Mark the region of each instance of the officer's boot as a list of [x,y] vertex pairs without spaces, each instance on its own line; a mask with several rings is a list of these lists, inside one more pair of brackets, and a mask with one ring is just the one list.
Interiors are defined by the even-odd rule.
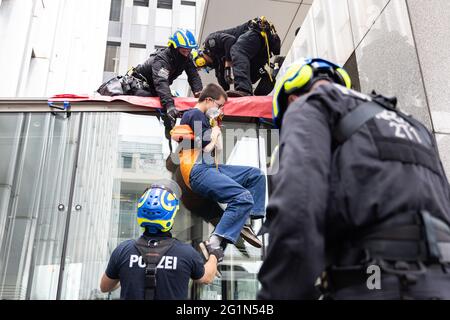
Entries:
[[229,97],[239,97],[252,96],[252,94],[247,92],[235,90],[231,90],[227,91],[228,98]]

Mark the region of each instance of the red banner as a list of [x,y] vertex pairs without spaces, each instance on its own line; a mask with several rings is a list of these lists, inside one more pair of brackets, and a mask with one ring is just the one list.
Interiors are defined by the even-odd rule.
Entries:
[[[250,97],[234,98],[229,98],[224,108],[225,115],[231,116],[248,117],[272,119],[272,96],[248,96]],[[84,95],[62,94],[49,98],[49,102],[61,102],[65,101],[72,102],[101,101],[106,102],[119,101],[123,101],[133,105],[146,107],[154,109],[161,109],[160,99],[156,97],[121,96],[112,97],[98,95],[92,96]],[[197,99],[193,98],[180,97],[178,98],[174,98],[176,108],[181,111],[187,110],[195,106]]]

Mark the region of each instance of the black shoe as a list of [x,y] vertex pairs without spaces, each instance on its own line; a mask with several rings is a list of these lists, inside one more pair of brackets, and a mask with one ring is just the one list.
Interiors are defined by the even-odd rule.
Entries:
[[245,240],[251,245],[257,248],[262,248],[262,243],[258,238],[251,226],[252,225],[244,225],[244,226],[240,233],[243,239]]
[[252,96],[252,94],[247,92],[236,90],[228,90],[227,93],[228,97],[239,97]]

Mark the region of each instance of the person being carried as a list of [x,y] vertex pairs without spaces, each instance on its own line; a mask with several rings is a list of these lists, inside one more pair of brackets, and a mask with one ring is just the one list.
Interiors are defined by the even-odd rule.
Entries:
[[254,167],[217,164],[215,155],[216,149],[221,149],[221,130],[219,125],[211,126],[211,119],[216,117],[221,111],[228,98],[226,92],[219,86],[215,84],[208,84],[200,95],[197,105],[192,109],[184,113],[181,122],[181,126],[189,126],[193,131],[193,144],[184,145],[180,153],[180,166],[184,182],[196,193],[220,203],[227,204],[225,211],[209,240],[203,242],[200,246],[205,257],[207,259],[211,250],[225,249],[227,243],[236,243],[240,234],[249,243],[254,246],[260,248],[262,244],[253,231],[251,224],[251,220],[261,219],[265,217],[266,178],[260,169]]

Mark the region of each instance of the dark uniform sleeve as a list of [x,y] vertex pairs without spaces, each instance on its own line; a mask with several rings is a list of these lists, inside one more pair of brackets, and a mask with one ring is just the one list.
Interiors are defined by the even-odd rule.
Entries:
[[235,43],[237,39],[233,36],[228,34],[223,33],[219,33],[218,35],[217,33],[218,41],[222,44],[224,52],[225,60],[230,61],[232,60],[231,55],[231,48]]
[[316,280],[325,267],[324,228],[324,223],[329,191],[329,186],[328,182],[331,159],[331,134],[325,113],[320,110],[320,106],[311,105],[311,103],[297,104],[293,103],[285,114],[281,136],[280,157],[280,167],[273,193],[270,199],[267,212],[273,218],[269,230],[269,244],[266,258],[260,270],[258,277],[262,287],[258,295],[258,299],[316,299],[318,295],[314,287]]
[[275,55],[279,55],[281,51],[281,40],[278,34],[272,34],[270,37],[270,48],[271,52]]
[[226,91],[230,90],[230,85],[226,82],[225,77],[224,66],[223,62],[220,62],[215,69],[215,72],[216,78],[220,86]]
[[106,270],[105,273],[109,279],[119,279],[119,269],[118,256],[119,252],[117,247],[112,253]]
[[171,92],[169,80],[169,76],[171,67],[167,62],[157,56],[156,56],[152,64],[152,76],[154,85],[157,93],[160,98],[162,106],[167,110],[170,107],[175,107],[173,98]]
[[186,65],[185,71],[188,77],[188,81],[192,90],[193,93],[197,93],[202,91],[203,87],[201,79],[197,69],[192,61],[189,61]]
[[205,268],[203,262],[203,261],[199,253],[193,249],[192,250],[192,262],[191,279],[195,280],[199,280],[200,279],[204,276],[205,272]]

